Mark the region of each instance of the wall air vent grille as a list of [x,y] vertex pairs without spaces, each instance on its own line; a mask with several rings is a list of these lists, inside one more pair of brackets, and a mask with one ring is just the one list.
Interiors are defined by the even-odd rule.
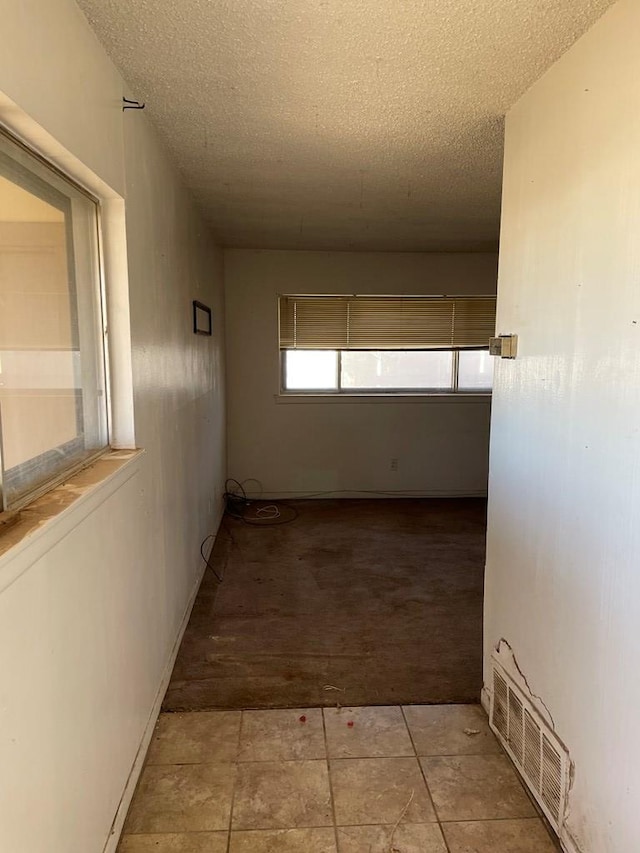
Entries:
[[569,778],[569,757],[566,750],[551,728],[538,713],[530,700],[513,681],[499,663],[494,660],[490,715],[490,726],[516,765],[530,790],[554,828],[559,832],[562,821]]

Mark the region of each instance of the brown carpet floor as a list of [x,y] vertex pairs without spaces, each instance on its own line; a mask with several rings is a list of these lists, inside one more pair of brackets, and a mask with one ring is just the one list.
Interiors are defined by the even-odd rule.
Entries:
[[214,548],[213,565],[226,573],[220,586],[211,570],[207,570],[181,647],[163,706],[164,711],[350,705],[478,702],[481,686],[483,567],[485,551],[485,501],[479,499],[321,500],[291,502],[300,514],[293,523],[275,527],[254,527],[226,516]]

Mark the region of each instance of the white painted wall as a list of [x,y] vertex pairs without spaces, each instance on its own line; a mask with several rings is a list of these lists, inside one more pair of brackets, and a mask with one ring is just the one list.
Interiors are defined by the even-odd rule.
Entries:
[[[371,253],[233,250],[225,250],[228,388],[228,475],[241,481],[255,477],[270,496],[333,490],[376,490],[434,495],[483,494],[486,490],[490,402],[488,398],[387,401],[328,401],[278,402],[279,372],[277,297],[278,293],[483,294],[496,292],[496,255],[490,254]],[[391,471],[390,458],[399,458],[398,471]]]
[[[111,194],[125,194],[136,440],[146,451],[131,477],[7,587],[1,580],[13,576],[6,557],[0,564],[0,848],[8,853],[101,853],[164,678],[177,635],[202,572],[199,543],[219,523],[224,465],[223,325],[222,259],[143,114],[121,112],[122,83],[75,4],[68,0],[3,0],[0,63],[0,120],[20,128],[41,127],[37,135],[79,173],[87,166]],[[214,308],[216,338],[194,337],[191,330],[191,300],[197,297]]]
[[488,552],[485,597],[485,675],[488,680],[490,651],[502,636],[511,644],[532,690],[545,701],[575,764],[575,781],[569,801],[567,848],[589,853],[629,853],[640,850],[640,727],[640,385],[640,4],[635,0],[621,0],[521,99],[508,116],[498,301],[498,331],[519,333],[519,358],[498,364],[493,403],[490,468]]
[[[119,112],[123,92],[121,77],[100,45],[76,4],[70,0],[2,0],[0,7],[2,18],[2,49],[0,53],[0,91],[16,104],[16,113],[23,111],[56,140],[59,145],[100,177],[116,193],[124,194],[125,181],[122,136],[122,118]],[[10,117],[15,121],[22,118],[18,115]]]

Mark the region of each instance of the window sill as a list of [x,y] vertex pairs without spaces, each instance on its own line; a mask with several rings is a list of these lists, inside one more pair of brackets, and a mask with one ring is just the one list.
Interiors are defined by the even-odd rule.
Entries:
[[454,404],[461,403],[489,403],[491,399],[491,392],[486,393],[460,392],[440,392],[411,394],[397,393],[366,394],[300,393],[282,393],[274,395],[275,403],[280,404],[337,403],[348,404],[359,403],[377,404],[382,403],[409,404],[418,403],[430,405],[436,403]]
[[94,510],[137,473],[143,450],[113,450],[106,453],[86,468],[73,475],[64,483],[54,488],[15,513],[7,513],[0,517],[0,565],[0,593],[4,590],[45,553],[83,521]]

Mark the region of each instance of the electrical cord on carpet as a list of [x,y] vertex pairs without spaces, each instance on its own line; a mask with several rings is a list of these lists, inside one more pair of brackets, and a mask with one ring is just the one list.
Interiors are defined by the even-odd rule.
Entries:
[[[259,526],[274,526],[292,523],[299,516],[296,509],[286,505],[251,499],[247,495],[243,484],[234,479],[228,479],[225,484],[224,498],[225,502],[225,513],[231,517],[239,520],[248,525]],[[215,541],[221,530],[224,530],[233,545],[239,546],[233,535],[227,528],[223,521],[218,534],[210,534],[201,542],[200,549],[201,556],[207,568],[211,570],[219,584],[223,583],[225,564],[221,575],[214,567],[211,561],[211,556],[215,547]],[[213,539],[213,544],[208,557],[205,552],[207,545]],[[259,481],[247,480],[243,482],[255,482],[262,489]],[[236,488],[230,489],[230,485]]]
[[[251,526],[277,526],[291,523],[299,517],[297,509],[281,501],[277,502],[264,501],[259,498],[248,498],[244,483],[256,483],[262,495],[262,484],[256,478],[249,478],[241,482],[233,478],[228,478],[225,483],[225,513],[231,517]],[[414,493],[408,492],[373,490],[356,490],[336,489],[303,494],[297,493],[291,497],[296,499],[319,498],[342,494],[351,494],[391,496],[421,497]],[[211,534],[202,541],[200,549],[201,555],[207,566],[214,574],[218,582],[222,583],[224,575],[220,575],[210,562],[211,551],[208,558],[205,554],[205,548],[208,541],[216,538],[216,534]],[[224,528],[233,543],[237,544],[232,534]]]
[[[219,583],[223,582],[230,556],[231,549],[235,547],[239,553],[242,562],[243,562],[241,545],[234,536],[232,532],[225,523],[225,517],[223,516],[217,534],[209,534],[202,542],[200,546],[200,552],[207,569],[210,569]],[[222,533],[226,534],[227,542],[230,543],[230,549],[225,555],[221,573],[215,568],[212,562],[212,556],[218,541],[225,541],[220,538]],[[205,553],[206,544],[213,539],[213,544],[207,557]]]
[[222,583],[224,575],[220,575],[213,566],[210,561],[210,558],[214,545],[209,553],[209,557],[206,556],[205,549],[207,542],[213,539],[215,543],[216,534],[210,534],[201,542],[200,551],[201,555],[206,565],[213,573],[219,583]]
[[244,484],[232,478],[226,480],[224,497],[227,515],[239,520],[246,524],[256,526],[277,526],[291,523],[297,519],[299,514],[295,508],[281,502],[271,502],[248,498]]

